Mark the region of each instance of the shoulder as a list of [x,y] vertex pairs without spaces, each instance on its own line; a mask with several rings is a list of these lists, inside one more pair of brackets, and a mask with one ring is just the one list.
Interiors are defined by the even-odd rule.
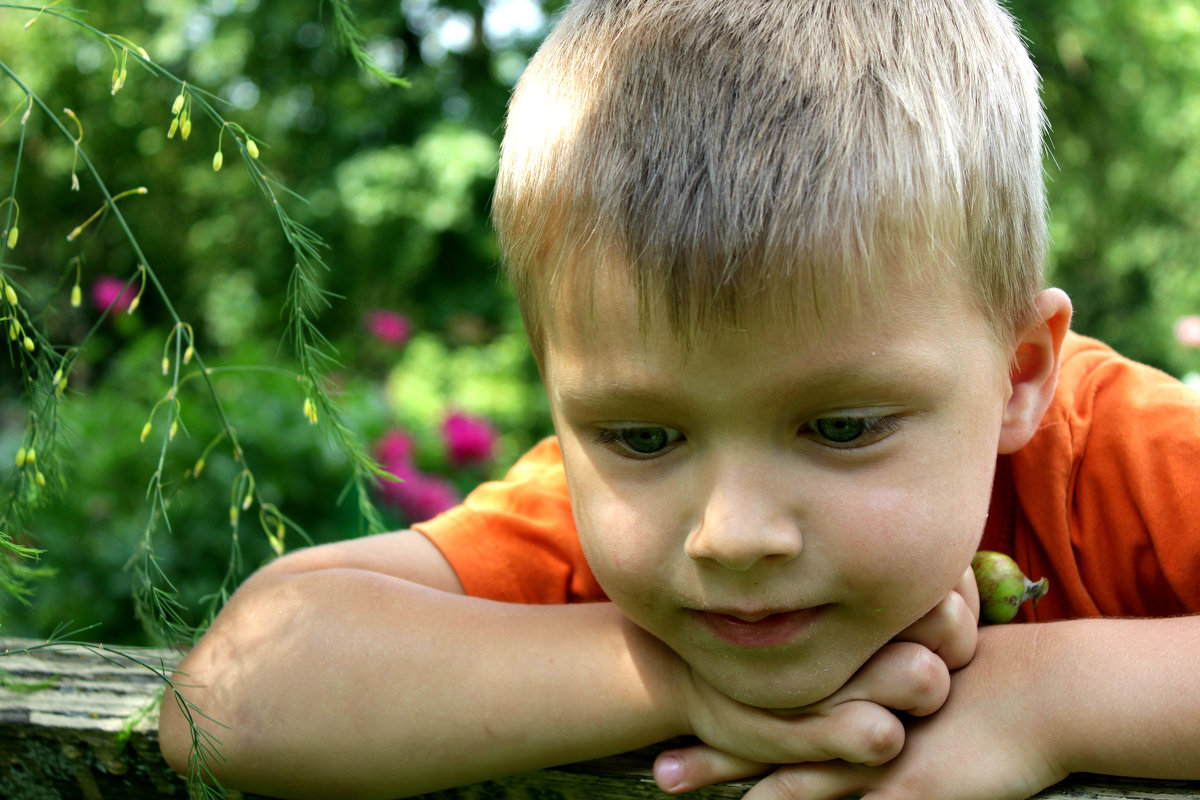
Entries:
[[430,539],[452,566],[467,594],[510,602],[533,603],[558,603],[597,600],[605,598],[587,564],[576,532],[558,439],[546,438],[520,458],[502,479],[481,484],[458,506],[414,528]]
[[1085,587],[1096,610],[1104,615],[1180,613],[1185,610],[1200,610],[1200,590],[1189,585],[1200,564],[1200,459],[1200,394],[1167,374],[1124,357],[1099,341],[1072,334],[1065,343],[1058,388],[1052,405],[1030,443],[1011,458],[1018,502],[1030,526],[1031,544],[1060,575],[1066,568]]
[[1096,423],[1119,423],[1120,419],[1107,416],[1125,412],[1136,414],[1148,409],[1173,410],[1171,419],[1188,418],[1200,411],[1200,394],[1173,377],[1152,367],[1124,357],[1102,342],[1073,333],[1065,341],[1057,394],[1043,426],[1068,421],[1077,426]]

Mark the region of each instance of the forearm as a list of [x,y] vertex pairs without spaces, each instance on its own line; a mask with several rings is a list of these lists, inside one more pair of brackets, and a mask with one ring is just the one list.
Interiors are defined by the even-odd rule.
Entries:
[[1159,619],[1099,619],[1014,627],[1012,633],[1028,627],[1028,656],[1044,702],[1043,734],[1048,736],[1067,771],[1159,778],[1200,779],[1200,616]]
[[[332,569],[268,579],[244,588],[181,667],[185,693],[203,712],[229,728],[206,725],[221,741],[219,749],[228,764],[214,764],[218,777],[236,787],[289,796],[395,797],[630,749],[681,734],[663,690],[666,661],[676,657],[606,604],[567,606],[517,606],[448,594],[385,575],[352,569]],[[184,728],[174,709],[164,710],[164,736],[174,736],[177,753]]]

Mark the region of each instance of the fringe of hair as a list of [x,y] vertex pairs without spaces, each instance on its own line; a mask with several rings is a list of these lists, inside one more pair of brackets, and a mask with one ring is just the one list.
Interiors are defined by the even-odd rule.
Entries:
[[1042,157],[1044,124],[1035,72],[1011,16],[992,0],[578,0],[568,7],[522,77],[510,106],[493,209],[494,220],[535,352],[564,297],[586,296],[599,270],[627,269],[638,292],[642,320],[665,318],[684,342],[713,323],[736,324],[740,316],[767,308],[794,314],[855,306],[865,291],[878,294],[898,268],[935,280],[966,280],[1000,341],[1008,340],[1033,319],[1033,298],[1041,287],[1046,234]]

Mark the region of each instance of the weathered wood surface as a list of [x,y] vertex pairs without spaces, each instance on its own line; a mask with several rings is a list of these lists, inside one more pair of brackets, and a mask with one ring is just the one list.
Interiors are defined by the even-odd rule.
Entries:
[[[162,761],[157,744],[157,704],[163,684],[160,675],[174,663],[176,655],[165,651],[57,646],[14,654],[39,642],[0,638],[0,800],[140,800],[144,798],[187,798],[186,783]],[[555,768],[427,795],[428,800],[663,800],[651,777],[652,749],[595,761]],[[1200,782],[1141,781],[1081,774],[1038,795],[1038,800],[1167,800],[1200,799]],[[707,788],[685,796],[694,800],[730,800],[741,797],[753,784],[740,782]],[[230,799],[254,800],[253,796],[230,792]]]

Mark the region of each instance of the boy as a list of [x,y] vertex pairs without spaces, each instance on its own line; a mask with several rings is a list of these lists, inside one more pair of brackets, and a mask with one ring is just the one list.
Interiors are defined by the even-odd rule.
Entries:
[[[510,110],[495,204],[496,223],[548,393],[557,435],[519,461],[505,482],[481,486],[463,506],[412,530],[293,553],[246,582],[180,668],[192,702],[220,723],[218,776],[235,787],[284,796],[392,797],[610,753],[690,734],[701,743],[659,755],[655,780],[668,792],[761,773],[754,798],[1025,798],[1073,771],[1200,779],[1200,619],[1200,538],[1200,405],[1191,391],[1067,331],[1072,306],[1062,291],[1040,289],[1044,236],[1038,81],[1009,16],[990,0],[579,0],[568,9],[523,76]],[[977,600],[967,566],[981,539],[1054,587],[1027,623],[975,631]],[[185,768],[191,741],[178,708],[164,704],[161,735],[170,763]]]

